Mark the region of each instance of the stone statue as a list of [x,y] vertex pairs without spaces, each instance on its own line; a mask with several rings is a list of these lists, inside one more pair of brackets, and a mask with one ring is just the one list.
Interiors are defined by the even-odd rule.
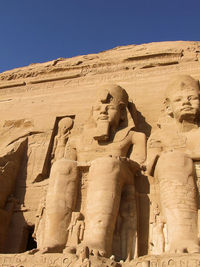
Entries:
[[158,207],[158,205],[156,205],[153,209],[153,220],[151,223],[151,238],[150,236],[151,254],[154,255],[159,255],[165,252],[165,248],[166,242],[165,237],[164,226],[165,226],[164,222],[161,217],[160,211]]
[[[76,207],[78,184],[80,173],[79,166],[88,166],[89,171],[88,174],[87,194],[83,213],[85,220],[85,227],[83,245],[88,247],[93,253],[108,256],[112,256],[112,245],[113,235],[119,211],[122,191],[126,185],[134,186],[134,174],[141,169],[146,157],[146,139],[144,134],[140,132],[134,131],[134,123],[128,108],[129,107],[128,96],[125,90],[116,85],[109,85],[100,89],[96,102],[93,107],[88,121],[85,125],[81,134],[71,137],[68,141],[66,148],[65,158],[58,160],[53,164],[50,175],[49,184],[46,200],[46,222],[44,232],[44,239],[43,246],[47,252],[56,251],[62,251],[66,244],[67,240],[67,232],[70,224],[72,213]],[[126,248],[126,256],[128,254],[131,248]],[[127,239],[126,244],[131,243]]]
[[121,235],[121,252],[122,260],[130,261],[130,260],[135,258],[138,256],[137,253],[137,213],[135,195],[135,187],[130,185],[126,185],[122,193],[120,209],[121,223],[120,231]]
[[85,227],[82,214],[79,212],[73,212],[72,215],[71,222],[68,228],[68,233],[67,246],[74,247],[76,247],[83,239],[84,229]]
[[73,121],[70,117],[66,117],[66,118],[61,119],[58,124],[58,134],[55,136],[53,148],[51,156],[52,158],[52,163],[59,159],[63,158],[64,156],[65,148],[68,138],[69,138],[70,130],[71,129],[73,125]]
[[89,259],[89,251],[88,247],[82,246],[81,245],[77,251],[76,255],[78,256],[78,260],[75,262],[73,266],[76,267],[90,267],[91,265],[91,261]]
[[8,229],[14,209],[18,200],[14,196],[14,192],[16,183],[19,176],[19,172],[23,161],[23,157],[26,151],[27,145],[27,139],[23,138],[13,142],[0,150],[0,220],[1,224],[0,235],[0,253],[5,252],[5,247]]
[[198,214],[197,205],[197,187],[195,181],[194,161],[200,159],[200,144],[199,146],[200,131],[198,126],[200,106],[199,97],[199,86],[198,82],[188,75],[181,75],[172,79],[166,90],[165,107],[165,118],[160,123],[158,130],[152,134],[148,142],[148,173],[158,179],[160,192],[161,211],[165,219],[168,233],[169,252],[174,253],[187,252],[189,253],[200,252],[198,241],[197,218]]

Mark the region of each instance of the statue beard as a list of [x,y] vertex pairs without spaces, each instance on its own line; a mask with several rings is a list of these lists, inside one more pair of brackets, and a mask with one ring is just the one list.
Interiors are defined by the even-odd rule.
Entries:
[[109,121],[105,120],[99,120],[97,124],[96,131],[96,132],[93,138],[96,140],[101,141],[107,141],[109,139],[110,125]]
[[188,113],[181,115],[178,120],[182,123],[184,121],[191,123],[194,123],[197,119],[197,114],[191,113]]

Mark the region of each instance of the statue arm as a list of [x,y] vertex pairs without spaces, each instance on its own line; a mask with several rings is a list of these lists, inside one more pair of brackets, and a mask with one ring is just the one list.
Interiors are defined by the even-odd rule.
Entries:
[[162,146],[161,141],[157,138],[153,136],[148,140],[147,149],[147,174],[153,176],[154,171],[156,163],[162,151]]
[[144,133],[138,132],[133,132],[132,139],[133,148],[132,152],[130,156],[130,159],[136,162],[141,165],[143,165],[146,159],[146,137]]
[[58,141],[57,139],[59,138],[56,136],[55,137],[53,147],[51,155],[52,159],[54,157],[57,145]]
[[80,226],[80,230],[79,237],[80,240],[83,240],[83,238],[85,226],[84,222],[82,222]]
[[72,138],[70,139],[69,139],[65,148],[65,151],[64,158],[76,161],[77,159],[77,153],[75,140]]

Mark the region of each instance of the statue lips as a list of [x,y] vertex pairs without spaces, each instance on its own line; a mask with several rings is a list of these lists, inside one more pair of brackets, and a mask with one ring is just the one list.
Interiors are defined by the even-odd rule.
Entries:
[[195,109],[190,106],[186,106],[182,108],[181,107],[181,111],[191,111]]
[[98,120],[108,120],[108,116],[106,115],[100,115],[98,118]]

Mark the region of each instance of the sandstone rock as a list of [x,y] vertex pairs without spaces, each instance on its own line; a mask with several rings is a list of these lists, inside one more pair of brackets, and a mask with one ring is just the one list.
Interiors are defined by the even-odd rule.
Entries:
[[5,72],[0,74],[0,102],[1,108],[0,135],[0,206],[0,253],[0,263],[4,266],[182,266],[198,266],[200,262],[199,238],[200,226],[199,214],[200,166],[199,139],[199,116],[200,42],[188,42],[178,41],[125,46],[95,54],[79,56],[69,59],[60,58],[49,62],[35,64]]

